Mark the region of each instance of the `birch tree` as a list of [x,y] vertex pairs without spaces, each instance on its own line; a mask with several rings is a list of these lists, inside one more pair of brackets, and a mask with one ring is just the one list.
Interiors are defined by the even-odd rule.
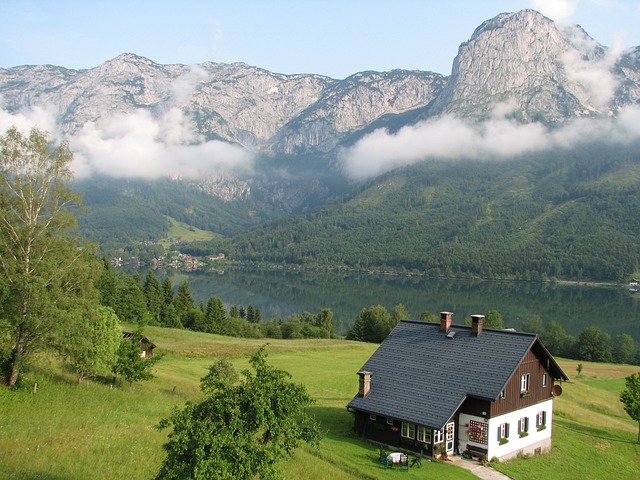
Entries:
[[95,309],[97,302],[92,278],[100,269],[94,268],[95,256],[88,247],[69,237],[69,233],[76,225],[76,219],[69,208],[79,204],[79,195],[71,190],[66,183],[73,177],[69,167],[73,157],[66,143],[55,146],[44,132],[34,129],[27,136],[12,127],[0,139],[0,281],[3,287],[0,302],[0,314],[8,323],[12,352],[2,366],[5,384],[10,388],[16,384],[24,361],[35,350],[50,345],[58,324],[81,310]]

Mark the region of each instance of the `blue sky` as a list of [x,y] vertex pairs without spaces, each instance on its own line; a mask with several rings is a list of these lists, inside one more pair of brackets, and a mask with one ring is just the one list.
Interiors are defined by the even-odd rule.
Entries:
[[626,46],[640,46],[640,0],[451,0],[447,1],[405,0],[329,0],[315,1],[293,0],[192,0],[170,1],[163,0],[93,1],[81,0],[1,0],[0,9],[0,68],[29,64],[52,64],[72,68],[91,68],[124,52],[139,54],[159,63],[243,62],[279,73],[315,73],[340,79],[363,70],[385,71],[396,68],[429,70],[448,75],[459,44],[468,39],[480,23],[502,12],[533,8],[556,20],[579,24],[600,43],[609,46],[620,41]]

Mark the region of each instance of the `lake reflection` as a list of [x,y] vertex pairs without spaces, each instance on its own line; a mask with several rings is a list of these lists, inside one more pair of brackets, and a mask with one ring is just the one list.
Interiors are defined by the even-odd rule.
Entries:
[[175,287],[183,278],[188,280],[193,295],[198,302],[206,302],[212,296],[218,297],[227,305],[252,305],[260,309],[265,320],[273,316],[288,316],[306,311],[316,313],[328,306],[334,313],[334,318],[344,331],[352,324],[361,309],[380,304],[391,312],[395,305],[402,303],[415,319],[424,311],[436,312],[445,311],[454,312],[454,324],[462,324],[465,317],[497,309],[502,315],[506,326],[518,329],[535,315],[539,315],[545,325],[552,320],[559,322],[570,335],[577,336],[588,326],[597,326],[612,336],[627,332],[640,342],[640,294],[632,295],[623,287],[566,286],[532,283],[453,280],[400,276],[326,272],[300,272],[265,270],[245,270],[234,269],[225,271],[224,275],[200,272],[169,275]]

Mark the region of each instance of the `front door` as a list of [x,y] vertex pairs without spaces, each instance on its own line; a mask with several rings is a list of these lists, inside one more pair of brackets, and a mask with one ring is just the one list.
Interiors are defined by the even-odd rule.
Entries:
[[445,427],[445,441],[446,451],[448,455],[452,454],[454,453],[455,435],[455,423],[450,421]]

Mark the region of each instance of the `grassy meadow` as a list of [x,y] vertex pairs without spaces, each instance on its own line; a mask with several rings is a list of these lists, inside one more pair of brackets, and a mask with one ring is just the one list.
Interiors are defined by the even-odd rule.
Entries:
[[[177,330],[149,327],[144,331],[158,346],[156,352],[165,355],[155,366],[155,379],[137,384],[132,392],[127,385],[107,379],[75,384],[75,377],[58,362],[43,355],[33,361],[25,375],[23,386],[15,391],[0,390],[0,479],[69,479],[154,478],[163,457],[162,447],[168,432],[153,427],[175,407],[180,408],[186,401],[200,399],[199,382],[215,356],[228,356],[240,370],[248,366],[249,357],[265,340],[238,339]],[[471,474],[450,464],[423,462],[423,469],[412,468],[408,473],[383,469],[377,462],[377,447],[352,435],[353,418],[344,407],[357,390],[357,371],[375,349],[376,345],[334,340],[269,340],[268,362],[291,373],[295,381],[304,384],[317,400],[311,411],[320,421],[326,433],[318,450],[302,445],[292,460],[281,465],[287,478],[342,479],[422,478],[455,479],[475,478]],[[560,362],[573,383],[563,385],[564,393],[555,402],[553,454],[497,464],[495,468],[515,479],[545,478],[636,478],[640,464],[640,445],[635,443],[637,426],[625,413],[617,397],[624,386],[624,377],[636,371],[638,367],[583,363],[582,376],[577,376],[575,361]]]

